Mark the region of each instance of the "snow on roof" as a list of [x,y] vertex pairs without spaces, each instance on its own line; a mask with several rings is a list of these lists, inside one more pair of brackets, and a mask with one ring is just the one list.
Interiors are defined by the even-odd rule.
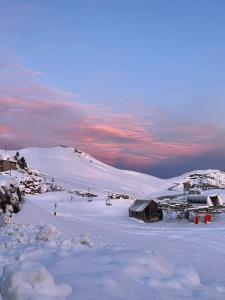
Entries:
[[15,160],[7,153],[1,153],[0,156],[0,160],[7,160],[11,162],[15,162],[16,164],[16,160]]
[[141,200],[137,199],[139,200],[135,200],[133,204],[130,206],[129,210],[135,212],[139,212],[144,210],[149,204],[152,200]]

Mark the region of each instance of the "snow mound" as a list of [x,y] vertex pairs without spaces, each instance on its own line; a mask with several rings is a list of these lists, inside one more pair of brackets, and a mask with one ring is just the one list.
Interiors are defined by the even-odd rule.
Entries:
[[0,280],[0,291],[4,300],[64,300],[71,292],[71,287],[65,284],[56,285],[52,276],[47,270],[44,266],[37,262],[29,261],[25,261],[27,262],[14,263],[6,265],[3,269],[3,273]]
[[192,288],[196,287],[200,285],[200,279],[198,274],[192,266],[181,266],[174,268],[159,252],[155,251],[144,251],[141,256],[136,254],[133,258],[132,263],[128,263],[128,265],[124,267],[124,272],[127,276],[136,281],[141,283],[145,281],[148,286],[159,289],[183,289],[186,287]]
[[51,224],[47,224],[42,226],[41,226],[37,234],[36,239],[39,240],[46,241],[50,241],[54,240],[60,236],[61,234],[61,233],[56,227]]

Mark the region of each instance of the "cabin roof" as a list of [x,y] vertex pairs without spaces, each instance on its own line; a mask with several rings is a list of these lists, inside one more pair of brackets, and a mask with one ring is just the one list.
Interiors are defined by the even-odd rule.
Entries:
[[135,200],[133,204],[130,206],[129,210],[133,212],[140,212],[144,210],[149,204],[151,201],[155,201],[153,200],[144,200],[138,199],[136,200]]
[[11,157],[7,154],[0,154],[0,161],[9,161],[13,163],[16,163],[16,160]]

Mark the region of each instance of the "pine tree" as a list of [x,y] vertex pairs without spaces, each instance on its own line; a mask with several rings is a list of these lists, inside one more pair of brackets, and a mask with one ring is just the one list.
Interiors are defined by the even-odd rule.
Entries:
[[17,162],[18,160],[20,155],[19,152],[16,152],[16,156],[15,154],[14,158]]
[[27,168],[27,164],[25,159],[26,158],[22,157],[21,158],[19,161],[19,165],[21,169],[23,169]]

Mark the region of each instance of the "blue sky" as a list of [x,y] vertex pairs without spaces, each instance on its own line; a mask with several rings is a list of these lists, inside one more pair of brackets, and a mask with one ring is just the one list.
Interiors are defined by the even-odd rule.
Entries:
[[[221,157],[221,168],[224,168],[223,155],[225,122],[223,116],[225,105],[225,38],[225,2],[220,0],[212,1],[202,0],[188,1],[102,0],[50,1],[0,0],[0,96],[0,100],[6,107],[7,113],[1,121],[2,131],[1,143],[8,143],[11,147],[33,145],[49,146],[63,139],[69,145],[78,144],[87,151],[91,151],[105,161],[121,167],[141,170],[163,176],[164,173],[171,175],[184,171],[190,161],[202,167],[220,167],[218,160],[214,161],[213,156]],[[53,115],[47,117],[44,123],[45,128],[51,128],[43,141],[40,114],[40,110],[34,111],[33,106],[37,107],[37,101],[55,106],[59,102],[73,104],[73,114],[68,118],[67,113],[57,112],[58,125]],[[26,136],[32,136],[36,132],[36,140],[26,139],[24,129],[28,120],[18,120],[21,134],[20,140],[15,140],[13,106],[17,105],[26,114],[29,108],[34,113],[30,132],[26,132]],[[77,135],[81,125],[76,125],[82,114],[82,136]],[[172,160],[174,168],[168,172],[168,164]],[[68,120],[67,128],[73,128],[73,132],[58,127],[64,127]],[[130,136],[129,140],[121,140],[126,136]],[[109,154],[108,149],[113,149],[113,153]],[[24,90],[21,97],[21,86]]]

